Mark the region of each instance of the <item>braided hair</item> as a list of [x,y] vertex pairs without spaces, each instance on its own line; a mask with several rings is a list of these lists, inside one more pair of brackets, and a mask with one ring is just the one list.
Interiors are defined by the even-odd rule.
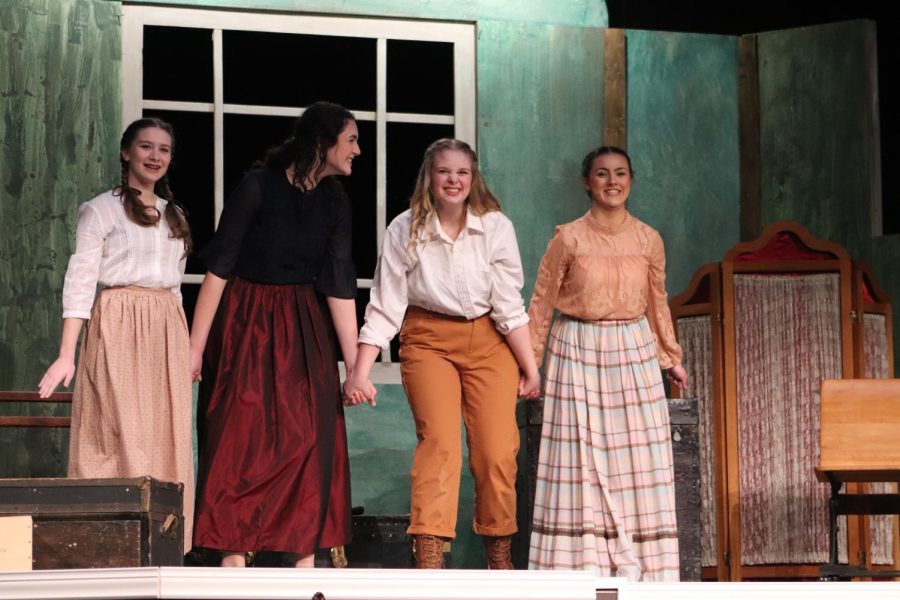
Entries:
[[174,136],[172,126],[159,118],[142,118],[133,122],[125,129],[120,142],[120,156],[121,178],[120,185],[113,191],[114,195],[121,196],[124,209],[129,220],[143,227],[153,227],[164,216],[171,232],[169,237],[183,240],[186,253],[190,253],[192,249],[192,242],[189,225],[186,218],[187,212],[182,203],[175,199],[169,185],[168,176],[164,175],[155,183],[154,191],[157,196],[166,200],[167,204],[163,214],[154,206],[146,206],[140,199],[141,191],[129,186],[129,163],[122,157],[122,152],[128,151],[142,129],[157,128],[169,134],[174,145]]

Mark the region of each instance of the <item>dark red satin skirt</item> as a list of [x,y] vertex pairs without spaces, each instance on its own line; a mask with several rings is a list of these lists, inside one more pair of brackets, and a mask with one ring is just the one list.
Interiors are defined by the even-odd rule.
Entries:
[[198,412],[200,455],[194,545],[229,551],[283,551],[305,555],[321,549],[349,543],[351,535],[349,468],[345,426],[334,343],[333,326],[326,306],[318,299],[311,285],[265,285],[234,278],[227,284],[204,353]]

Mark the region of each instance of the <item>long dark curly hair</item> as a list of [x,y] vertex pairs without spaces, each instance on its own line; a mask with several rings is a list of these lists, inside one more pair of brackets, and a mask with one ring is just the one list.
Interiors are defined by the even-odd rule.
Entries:
[[123,156],[123,152],[130,150],[140,131],[149,128],[157,128],[168,133],[172,141],[172,147],[174,151],[174,134],[172,126],[167,122],[157,118],[142,118],[130,123],[123,133],[120,144],[121,183],[112,193],[121,197],[126,215],[132,222],[145,227],[155,226],[163,215],[169,227],[171,238],[183,240],[186,253],[190,253],[192,249],[192,241],[185,207],[175,199],[169,185],[168,177],[166,174],[156,182],[154,188],[155,194],[168,202],[162,216],[156,206],[148,206],[140,201],[140,190],[131,187],[128,180],[129,164]]
[[326,167],[328,150],[337,143],[339,135],[349,121],[355,121],[355,116],[350,111],[335,103],[324,101],[319,101],[312,104],[295,120],[291,136],[281,144],[268,150],[262,161],[257,162],[254,166],[264,166],[279,169],[293,168],[293,184],[301,190],[307,191],[309,181],[316,181]]

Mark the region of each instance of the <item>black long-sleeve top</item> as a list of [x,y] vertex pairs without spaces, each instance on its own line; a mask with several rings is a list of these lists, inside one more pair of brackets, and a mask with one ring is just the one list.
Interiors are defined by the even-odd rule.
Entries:
[[283,170],[260,168],[249,172],[227,200],[214,238],[199,254],[210,272],[222,278],[234,276],[263,284],[315,284],[316,291],[327,296],[349,299],[356,298],[356,274],[352,259],[352,220],[350,200],[337,183],[325,180],[312,190],[303,192],[291,184]]

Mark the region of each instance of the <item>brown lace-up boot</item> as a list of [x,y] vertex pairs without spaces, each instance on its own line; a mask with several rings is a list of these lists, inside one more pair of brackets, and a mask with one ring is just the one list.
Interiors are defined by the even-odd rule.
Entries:
[[497,537],[487,536],[483,536],[483,545],[486,556],[488,560],[488,568],[492,570],[510,570],[514,569],[511,559],[511,536],[503,536]]
[[443,538],[432,535],[416,535],[414,539],[414,553],[417,563],[417,568],[422,569],[443,569]]

